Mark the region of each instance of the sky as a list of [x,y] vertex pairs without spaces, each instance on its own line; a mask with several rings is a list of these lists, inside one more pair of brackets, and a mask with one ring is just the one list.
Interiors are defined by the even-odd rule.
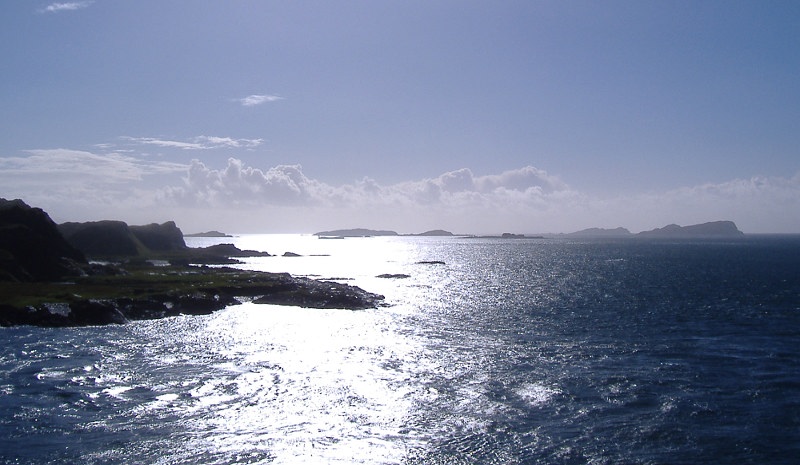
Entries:
[[460,233],[559,233],[594,227],[647,230],[673,223],[684,225],[731,219],[745,233],[800,233],[800,1],[552,1],[390,0],[72,1],[22,0],[0,3],[0,198],[20,198],[47,211],[56,222],[119,219],[135,225],[174,220],[185,233],[215,229],[233,233],[306,233],[339,228],[363,227],[412,233],[441,228]]

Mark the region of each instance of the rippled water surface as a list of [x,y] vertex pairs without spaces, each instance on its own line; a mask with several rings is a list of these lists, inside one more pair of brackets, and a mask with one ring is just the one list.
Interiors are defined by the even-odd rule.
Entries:
[[[388,307],[365,311],[321,310],[244,303],[207,316],[189,316],[106,327],[62,329],[0,328],[0,463],[404,463],[408,464],[619,463],[796,463],[800,444],[800,239],[761,237],[735,241],[572,241],[561,239],[368,238],[323,241],[310,236],[253,236],[233,238],[238,247],[268,251],[278,256],[248,259],[242,267],[341,280],[387,296]],[[383,273],[409,275],[393,279],[376,278]],[[215,240],[196,239],[190,244],[205,245]],[[304,256],[281,257],[287,250]]]

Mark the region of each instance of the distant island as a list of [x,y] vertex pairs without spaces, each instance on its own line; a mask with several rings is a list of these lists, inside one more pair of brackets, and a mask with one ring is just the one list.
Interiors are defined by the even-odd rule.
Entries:
[[353,229],[342,229],[319,232],[312,234],[321,238],[334,238],[357,237],[399,236],[415,236],[438,237],[446,237],[455,236],[452,232],[440,229],[432,230],[417,234],[400,234],[395,231],[389,230],[376,230],[364,228],[355,228]]
[[411,234],[411,236],[415,236],[436,237],[446,237],[455,236],[452,232],[444,230],[436,229],[438,230],[432,230],[417,234]]
[[628,229],[621,227],[612,229],[596,228],[590,228],[567,234],[567,236],[578,237],[629,237],[633,235]]
[[312,234],[319,237],[362,237],[385,236],[399,236],[398,232],[385,230],[375,230],[363,228],[356,228],[352,229],[343,229],[319,232]]
[[500,235],[471,235],[466,237],[473,239],[534,239],[542,239],[545,237],[541,235],[529,235],[513,233],[505,232]]
[[705,223],[687,226],[680,226],[675,224],[671,224],[661,228],[640,232],[637,236],[644,237],[667,238],[681,238],[724,237],[740,237],[745,234],[738,229],[734,222],[730,221],[715,221]]
[[625,238],[629,237],[652,238],[717,238],[740,237],[745,234],[738,229],[734,222],[730,221],[714,221],[704,223],[686,226],[680,226],[675,224],[671,224],[664,227],[642,232],[635,234],[631,233],[628,229],[620,227],[612,229],[594,228],[590,228],[563,235],[568,237]]
[[229,238],[234,236],[225,233],[214,230],[211,231],[188,234],[184,234],[184,237],[196,237],[217,238]]

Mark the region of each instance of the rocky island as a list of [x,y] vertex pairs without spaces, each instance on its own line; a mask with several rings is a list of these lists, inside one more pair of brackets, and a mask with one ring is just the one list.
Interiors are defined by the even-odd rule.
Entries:
[[735,223],[731,221],[714,221],[704,223],[685,226],[680,226],[675,224],[671,224],[664,227],[632,234],[627,228],[619,227],[613,229],[593,228],[586,229],[564,235],[569,237],[592,238],[667,238],[671,239],[682,238],[690,238],[694,239],[703,238],[733,238],[745,236],[743,232],[739,230]]
[[[265,253],[252,251],[242,251],[230,244],[198,249],[187,248],[178,227],[172,222],[142,226],[129,226],[123,222],[112,221],[56,225],[42,209],[30,207],[22,201],[0,199],[0,325],[74,326],[122,323],[133,320],[159,318],[183,314],[206,314],[245,300],[261,303],[321,308],[364,309],[380,306],[383,297],[346,284],[295,277],[285,273],[270,273],[197,265],[201,263],[231,263],[232,258]],[[103,262],[91,261],[86,258],[101,258]]]

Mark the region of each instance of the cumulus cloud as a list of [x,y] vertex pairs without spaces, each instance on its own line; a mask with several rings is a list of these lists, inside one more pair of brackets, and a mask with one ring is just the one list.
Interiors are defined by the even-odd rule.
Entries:
[[[442,228],[458,232],[493,233],[510,231],[523,233],[568,232],[590,227],[625,227],[635,232],[675,223],[684,225],[716,220],[733,220],[745,232],[800,232],[800,173],[790,177],[754,177],[680,188],[668,191],[612,197],[592,195],[573,189],[558,177],[531,166],[480,176],[466,168],[423,179],[387,184],[367,177],[348,183],[336,185],[308,176],[300,165],[280,165],[267,168],[249,166],[240,159],[231,157],[220,167],[196,159],[186,165],[128,153],[98,153],[65,149],[29,150],[22,156],[0,157],[0,197],[20,197],[36,205],[63,212],[67,220],[137,217],[146,222],[174,219],[192,229],[226,229],[240,232],[303,231],[361,226],[411,232]],[[209,139],[204,142],[222,144],[227,142]]]
[[281,97],[273,95],[261,94],[254,94],[241,98],[235,100],[244,106],[253,106],[260,105],[266,103],[278,101],[284,99]]
[[269,205],[301,205],[334,208],[353,208],[391,206],[399,207],[432,206],[445,208],[496,207],[506,208],[510,205],[541,205],[544,198],[570,192],[568,186],[557,178],[530,166],[496,175],[475,176],[468,168],[449,172],[433,178],[384,186],[369,178],[350,184],[334,186],[306,177],[300,165],[281,165],[266,170],[245,166],[241,160],[230,158],[224,169],[213,169],[198,160],[193,160],[182,185],[170,189],[168,195],[177,201],[191,204],[204,203],[215,206],[234,205],[238,206]]
[[133,137],[125,136],[121,138],[136,143],[146,145],[153,145],[166,148],[175,148],[185,150],[205,150],[225,148],[255,148],[263,143],[263,139],[235,139],[228,137],[207,136],[201,135],[186,141],[146,137]]
[[66,11],[72,11],[81,9],[89,6],[94,2],[88,1],[81,1],[79,2],[66,2],[62,3],[56,2],[49,5],[39,10],[40,12],[45,13],[56,13]]
[[223,170],[211,169],[199,160],[192,160],[182,186],[171,188],[166,191],[166,196],[178,201],[193,205],[204,204],[211,206],[246,206],[314,204],[325,197],[318,192],[325,189],[325,184],[306,178],[299,165],[281,165],[265,170],[245,166],[241,160],[230,158]]
[[444,173],[436,177],[384,185],[370,178],[340,185],[332,185],[306,176],[299,165],[281,165],[266,170],[247,166],[240,159],[230,158],[223,169],[215,169],[195,159],[191,164],[181,185],[168,188],[162,192],[164,200],[180,205],[218,209],[248,209],[292,207],[295,212],[304,211],[332,218],[350,227],[355,223],[394,228],[400,225],[423,224],[432,227],[450,227],[466,231],[568,232],[589,227],[626,227],[634,231],[650,229],[671,223],[690,224],[721,219],[734,220],[745,232],[800,231],[800,174],[790,178],[776,177],[756,177],[682,188],[664,192],[605,198],[586,194],[573,189],[558,177],[530,165],[498,174],[478,175],[465,168]]

